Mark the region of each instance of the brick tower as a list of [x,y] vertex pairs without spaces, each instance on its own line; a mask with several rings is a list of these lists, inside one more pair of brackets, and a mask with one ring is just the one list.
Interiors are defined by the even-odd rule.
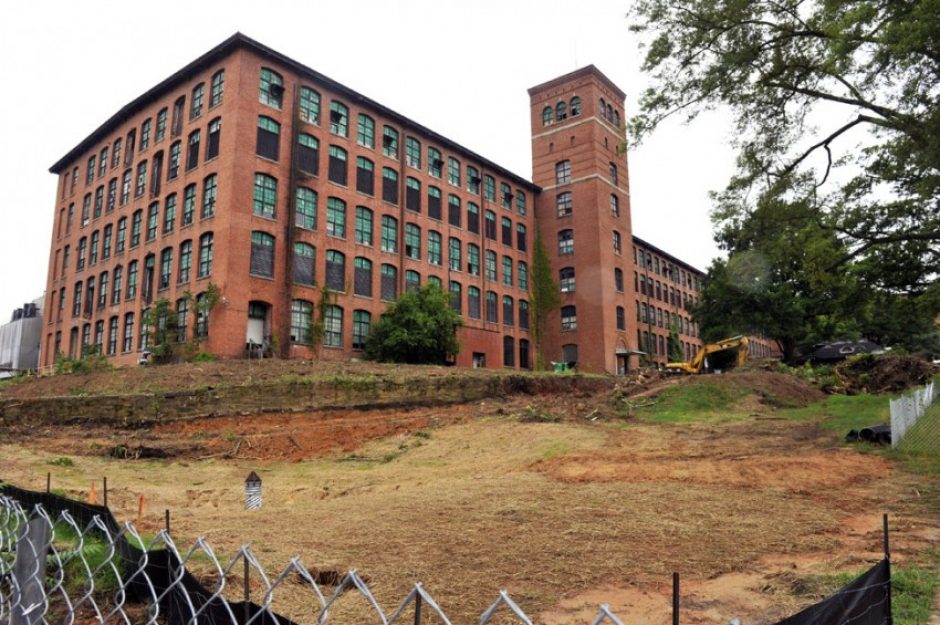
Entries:
[[546,317],[541,348],[547,361],[577,361],[583,370],[619,373],[638,362],[628,360],[635,347],[630,339],[636,335],[636,325],[627,277],[633,274],[631,222],[627,165],[623,127],[625,94],[595,67],[591,65],[530,89],[533,168],[533,182],[543,189],[536,202],[536,221],[551,260],[554,277],[562,289],[560,308]]

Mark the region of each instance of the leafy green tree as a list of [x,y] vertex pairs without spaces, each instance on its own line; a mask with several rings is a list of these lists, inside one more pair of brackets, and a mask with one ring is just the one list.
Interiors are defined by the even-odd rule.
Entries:
[[365,353],[368,358],[379,361],[418,364],[445,364],[459,353],[459,345],[455,330],[463,324],[461,318],[451,307],[450,295],[435,285],[429,284],[419,289],[402,294],[382,315],[374,325],[365,347]]
[[843,243],[842,254],[829,260],[831,269],[852,261],[864,262],[874,284],[918,294],[933,280],[940,261],[940,45],[940,4],[935,0],[889,2],[882,0],[694,0],[678,3],[667,0],[637,0],[631,13],[631,26],[648,44],[643,68],[655,82],[642,96],[640,114],[631,121],[633,133],[640,138],[652,132],[661,121],[676,114],[690,120],[703,111],[722,105],[734,113],[738,171],[719,198],[716,222],[720,229],[746,218],[755,205],[753,199],[786,192],[793,198],[809,200],[815,221]]
[[667,338],[667,344],[668,362],[684,362],[685,358],[677,327],[671,325],[669,334]]
[[554,277],[551,266],[551,261],[539,231],[537,229],[533,246],[533,257],[530,281],[531,287],[530,299],[531,323],[531,329],[535,350],[535,359],[536,369],[542,369],[544,365],[544,359],[541,342],[546,318],[551,312],[557,309],[560,303],[560,288]]
[[152,355],[152,361],[156,364],[165,364],[176,360],[179,356],[181,344],[179,334],[179,321],[177,313],[169,300],[162,298],[155,301],[152,306],[144,315],[142,321],[148,332],[148,348]]

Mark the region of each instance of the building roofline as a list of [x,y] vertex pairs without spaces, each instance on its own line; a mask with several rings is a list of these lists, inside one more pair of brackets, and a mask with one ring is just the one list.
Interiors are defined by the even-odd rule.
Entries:
[[622,99],[626,100],[626,94],[610,79],[594,65],[591,64],[564,75],[532,87],[527,90],[530,97],[537,93],[560,85],[577,78],[588,76],[594,76],[604,83]]
[[687,269],[695,272],[703,276],[707,273],[701,270],[669,253],[660,248],[637,236],[633,235],[632,237],[635,244],[641,245],[658,254],[667,258],[671,261],[682,266]]
[[534,192],[542,191],[540,187],[524,177],[509,170],[444,136],[377,102],[297,61],[274,50],[237,31],[236,33],[130,102],[112,116],[48,169],[51,173],[60,174],[66,165],[100,142],[103,136],[107,135],[145,106],[149,104],[177,85],[186,81],[195,72],[209,67],[236,50],[246,49],[286,66],[300,75],[322,84],[352,101],[371,108],[401,125],[402,129],[409,129],[423,134],[441,145],[478,161],[491,171],[508,178]]

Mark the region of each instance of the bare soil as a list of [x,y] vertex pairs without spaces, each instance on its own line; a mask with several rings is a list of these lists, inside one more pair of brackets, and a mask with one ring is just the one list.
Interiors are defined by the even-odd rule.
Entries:
[[[110,504],[119,520],[132,520],[146,533],[161,529],[164,509],[172,510],[173,538],[183,550],[203,535],[225,562],[247,542],[273,579],[296,554],[307,567],[323,572],[358,569],[388,615],[419,579],[455,624],[476,622],[503,587],[537,623],[590,623],[604,602],[625,622],[668,623],[672,572],[682,575],[682,623],[724,625],[732,616],[754,625],[770,624],[814,600],[799,582],[809,574],[861,569],[881,557],[881,512],[891,514],[893,556],[901,566],[928,546],[940,544],[940,531],[919,497],[924,481],[898,471],[884,457],[856,453],[811,421],[794,422],[773,418],[774,406],[812,401],[817,395],[801,381],[760,371],[709,377],[710,381],[752,389],[760,417],[726,423],[652,426],[618,418],[608,394],[525,395],[455,406],[362,412],[340,411],[200,419],[131,432],[91,425],[2,432],[3,479],[25,487],[42,488],[49,470],[54,485],[77,497],[86,497],[92,482],[108,475]],[[273,609],[304,624],[315,621],[311,591],[292,583],[278,589]],[[330,613],[333,621],[365,622],[369,608],[355,593],[347,593]],[[253,469],[265,480],[262,511],[243,510],[243,479]],[[114,447],[164,449],[170,458],[127,460],[108,455]],[[667,385],[702,383],[689,377],[652,381],[652,395]],[[209,584],[215,579],[203,557],[193,565]],[[253,598],[259,600],[265,589],[258,576],[251,577]],[[67,455],[73,465],[50,464]]]

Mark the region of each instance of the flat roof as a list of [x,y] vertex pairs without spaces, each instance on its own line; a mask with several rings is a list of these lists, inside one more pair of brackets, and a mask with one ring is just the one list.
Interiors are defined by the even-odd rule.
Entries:
[[604,83],[617,95],[622,99],[626,99],[626,94],[611,80],[593,64],[591,64],[566,74],[535,86],[528,89],[529,96],[534,94],[567,82],[573,79],[591,75],[597,77],[600,81]]
[[212,66],[238,49],[246,49],[289,68],[304,77],[322,84],[352,101],[376,111],[404,127],[423,134],[441,145],[478,161],[489,170],[508,178],[534,192],[541,191],[539,187],[527,179],[369,98],[314,70],[238,32],[230,37],[127,104],[50,167],[49,172],[56,174],[62,173],[66,166],[98,144],[108,135],[144,107],[160,98],[167,91],[188,80],[192,74]]
[[707,273],[702,271],[669,253],[633,234],[633,240],[635,244],[641,245],[653,252],[655,252],[660,255],[666,257],[671,261],[683,266],[685,268],[703,276]]

